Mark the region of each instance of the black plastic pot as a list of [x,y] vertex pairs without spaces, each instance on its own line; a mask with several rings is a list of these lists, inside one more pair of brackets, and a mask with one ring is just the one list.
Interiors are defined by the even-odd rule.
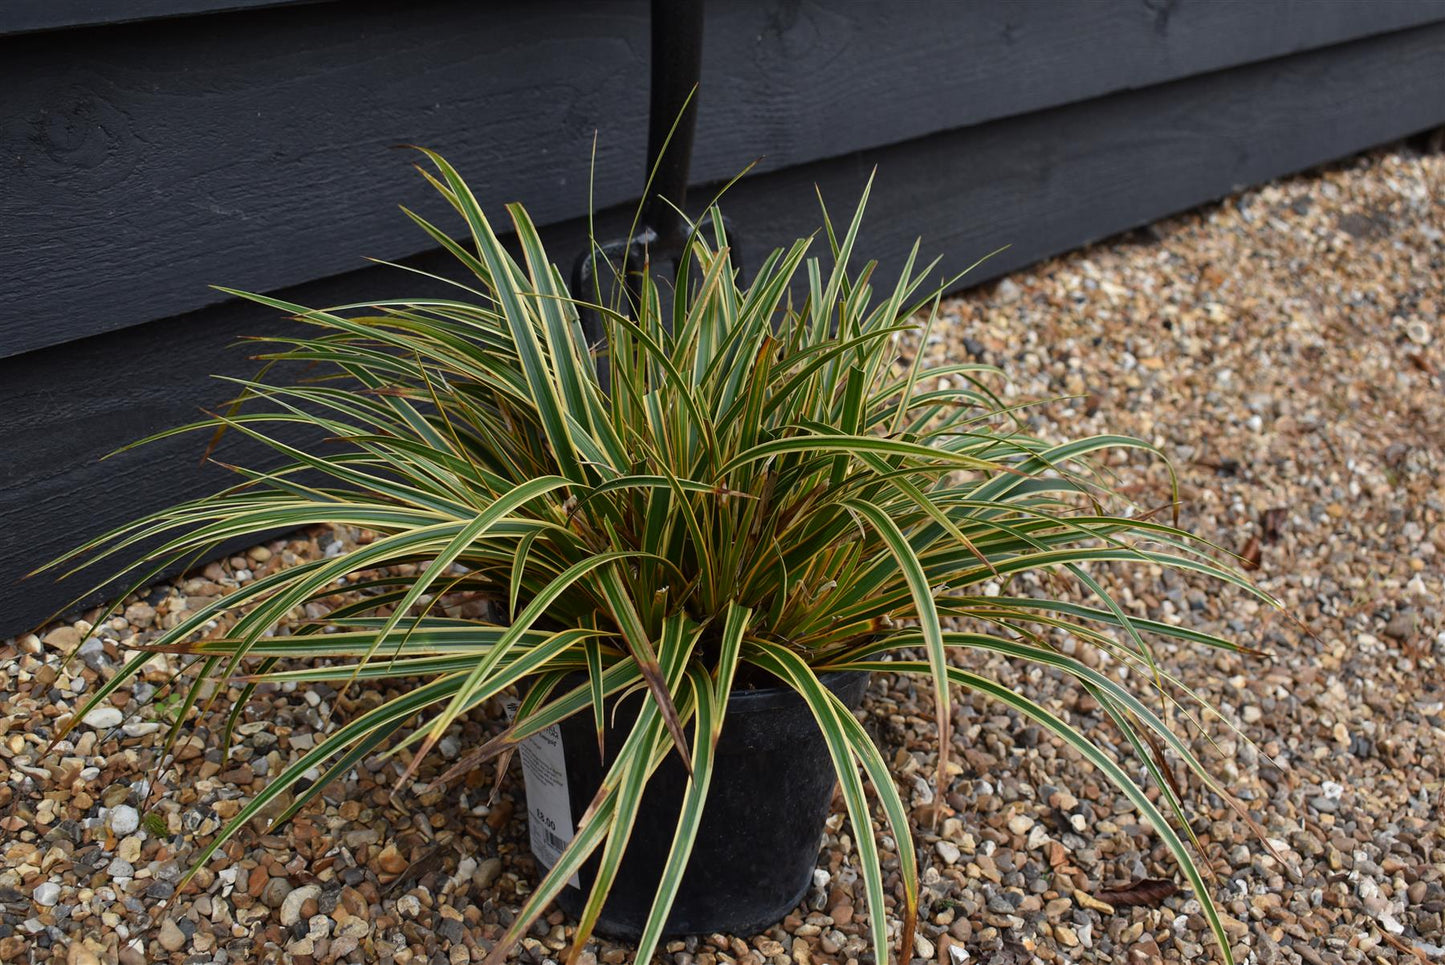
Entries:
[[[802,698],[789,688],[735,690],[729,700],[713,776],[694,849],[664,931],[669,936],[718,932],[751,936],[779,921],[800,902],[811,882],[836,777],[823,737]],[[685,771],[675,752],[658,769],[646,789],[626,853],[596,929],[602,935],[634,939],[642,932],[672,842],[686,780]],[[581,815],[596,792],[604,772],[590,712],[566,720],[560,732],[572,820]],[[644,697],[634,692],[614,711],[609,706],[608,763],[624,740]],[[869,678],[863,673],[823,674],[821,680],[851,708],[857,708]],[[593,880],[600,849],[579,873],[581,888],[568,886],[557,903],[574,918],[580,913]]]

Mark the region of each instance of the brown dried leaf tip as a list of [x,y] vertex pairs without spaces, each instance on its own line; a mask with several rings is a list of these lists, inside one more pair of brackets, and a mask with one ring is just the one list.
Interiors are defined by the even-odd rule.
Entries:
[[1259,569],[1262,558],[1261,544],[1258,536],[1251,536],[1240,555],[1242,568],[1248,571],[1253,571]]

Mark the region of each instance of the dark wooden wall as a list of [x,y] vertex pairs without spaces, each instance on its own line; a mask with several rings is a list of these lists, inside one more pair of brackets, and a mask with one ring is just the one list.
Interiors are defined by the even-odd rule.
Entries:
[[[211,372],[250,373],[244,352],[226,350],[238,334],[276,330],[277,322],[206,287],[215,282],[325,304],[416,286],[360,256],[437,262],[396,203],[439,213],[395,143],[422,143],[445,152],[492,207],[520,199],[546,225],[554,256],[567,264],[581,244],[594,131],[598,139],[592,190],[605,225],[628,207],[643,179],[647,72],[647,7],[645,1],[504,3],[152,0],[124,5],[128,23],[113,22],[112,4],[82,0],[14,0],[0,11],[0,632],[23,630],[82,589],[18,579],[38,561],[133,514],[194,494],[215,481],[197,467],[199,441],[185,440],[98,463],[108,449],[225,399]],[[713,2],[708,16],[696,157],[697,193],[761,157],[726,206],[751,250],[778,245],[818,225],[814,183],[837,208],[851,204],[869,170],[879,170],[865,242],[869,256],[895,262],[917,236],[953,270],[1004,244],[1013,246],[974,276],[975,281],[1277,176],[1445,122],[1445,0],[1269,2],[941,2]]]

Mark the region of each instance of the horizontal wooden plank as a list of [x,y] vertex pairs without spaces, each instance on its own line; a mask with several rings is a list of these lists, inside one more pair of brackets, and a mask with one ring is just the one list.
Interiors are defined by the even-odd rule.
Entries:
[[[233,474],[201,462],[208,440],[203,434],[175,437],[104,459],[111,451],[162,429],[198,421],[206,412],[223,410],[235,389],[211,376],[254,377],[260,365],[237,340],[258,333],[282,335],[302,328],[266,310],[234,300],[190,316],[139,326],[0,361],[0,450],[8,454],[0,463],[0,637],[27,629],[79,597],[94,602],[126,586],[118,583],[99,593],[85,592],[122,567],[111,562],[57,583],[54,572],[24,578],[37,566],[135,517],[235,482]],[[377,267],[289,290],[311,304],[329,304],[383,293],[394,285],[395,270]],[[232,433],[224,439],[216,459],[258,468],[278,465],[273,453]],[[410,274],[404,284],[439,295],[455,293]],[[419,268],[443,268],[440,257],[418,259]]]
[[329,0],[123,0],[8,0],[0,9],[0,37],[33,32],[206,14],[225,13],[266,7],[323,2]]
[[[752,256],[816,227],[815,182],[836,210],[847,207],[874,166],[879,173],[860,250],[882,260],[881,284],[919,234],[926,254],[944,253],[944,269],[956,270],[1005,243],[1014,245],[969,279],[977,282],[1020,265],[1226,194],[1238,188],[1445,122],[1445,26],[1433,26],[963,130],[748,179],[728,199],[727,209]],[[203,372],[250,372],[244,353],[223,349],[238,334],[276,330],[280,322],[247,306],[228,304],[0,362],[0,512],[0,634],[24,630],[79,589],[19,579],[34,563],[140,512],[196,494],[215,480],[196,470],[199,440],[177,442],[98,463],[98,457],[120,442],[187,419],[226,396]],[[417,289],[411,275],[401,284],[377,267],[285,292],[284,296],[315,305]],[[564,266],[579,249],[585,224],[575,221],[547,229],[549,249]],[[621,212],[607,212],[601,234],[620,231]],[[423,268],[442,263],[426,255]]]
[[968,285],[988,280],[1028,264],[1221,197],[1251,185],[1445,124],[1445,23],[1037,113],[769,175],[770,197],[747,191],[734,201],[730,217],[757,243],[771,247],[796,236],[800,214],[776,199],[806,199],[815,183],[824,186],[831,210],[850,203],[876,165],[878,175],[861,241],[870,257],[883,258],[877,284],[891,284],[890,268],[920,236],[924,255],[944,254],[940,271],[957,272],[987,253],[1009,245],[968,277]]
[[[586,210],[593,132],[598,134],[594,187],[599,208],[626,202],[642,183],[646,114],[647,5],[642,1],[463,4],[418,0],[288,8],[0,39],[0,87],[7,92],[0,136],[0,357],[190,311],[219,300],[208,283],[272,290],[353,269],[360,252],[389,260],[417,253],[425,241],[393,210],[392,200],[426,204],[391,144],[423,143],[448,153],[490,203],[523,199],[543,224],[567,220]],[[728,177],[757,157],[766,172],[1445,18],[1445,1],[1216,3],[922,2],[900,6],[882,0],[710,4],[694,175],[700,183]]]

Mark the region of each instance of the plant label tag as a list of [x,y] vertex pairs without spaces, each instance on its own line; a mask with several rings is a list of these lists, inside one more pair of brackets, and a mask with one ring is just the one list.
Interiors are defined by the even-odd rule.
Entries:
[[[553,725],[521,742],[519,749],[523,770],[526,796],[531,850],[540,864],[549,869],[556,864],[575,833],[570,812],[569,793],[560,727]],[[514,719],[518,704],[515,699],[508,699],[505,704],[508,720]],[[567,883],[580,889],[580,879],[575,873]]]

